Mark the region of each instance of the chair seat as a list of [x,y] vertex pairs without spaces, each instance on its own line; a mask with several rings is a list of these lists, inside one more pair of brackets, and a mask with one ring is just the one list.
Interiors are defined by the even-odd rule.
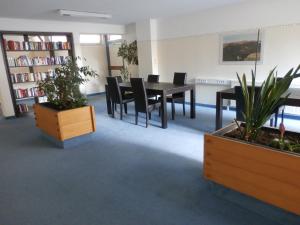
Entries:
[[127,103],[135,101],[134,100],[134,98],[124,98],[123,101],[123,103]]
[[122,95],[124,101],[124,99],[134,99],[134,94],[132,92],[128,92],[128,94],[126,91],[126,93]]
[[154,111],[156,109],[160,109],[158,108],[162,105],[161,104],[159,100],[152,99],[148,99],[148,110],[150,111]]
[[156,95],[147,95],[147,98],[156,98],[158,96]]
[[[172,97],[172,95],[168,96],[167,96],[166,100],[168,103],[173,102],[177,103],[175,102],[182,103],[185,99],[186,98],[182,96],[180,97],[175,97],[177,98]],[[160,96],[158,100],[161,101],[161,97]]]
[[184,98],[184,93],[174,93],[176,94],[169,95],[168,94],[167,99],[173,99],[171,98],[175,99]]

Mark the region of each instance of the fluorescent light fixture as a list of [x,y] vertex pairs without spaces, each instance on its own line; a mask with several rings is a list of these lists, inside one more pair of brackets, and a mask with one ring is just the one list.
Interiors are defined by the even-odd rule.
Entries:
[[60,9],[58,10],[60,15],[63,16],[80,17],[85,17],[96,18],[107,19],[112,18],[112,15],[108,14],[100,13],[88,12],[78,11],[68,10]]

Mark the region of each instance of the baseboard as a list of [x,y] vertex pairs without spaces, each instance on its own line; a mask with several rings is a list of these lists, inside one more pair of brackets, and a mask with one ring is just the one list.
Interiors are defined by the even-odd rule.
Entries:
[[14,116],[10,116],[6,117],[3,117],[8,120],[11,119],[16,119],[18,117]]

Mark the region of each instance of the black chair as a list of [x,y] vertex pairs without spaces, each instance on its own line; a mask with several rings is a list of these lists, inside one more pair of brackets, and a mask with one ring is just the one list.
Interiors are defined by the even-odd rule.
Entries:
[[159,75],[157,75],[149,74],[147,80],[147,82],[155,83],[159,83]]
[[132,88],[134,94],[135,108],[135,123],[137,126],[138,122],[138,113],[145,113],[146,115],[146,127],[148,127],[148,122],[149,118],[151,121],[151,112],[155,110],[155,109],[159,109],[160,111],[160,102],[157,100],[152,99],[148,99],[148,95],[147,97],[145,86],[143,78],[131,78],[130,80]]
[[[149,74],[147,80],[147,82],[152,83],[159,83],[159,75],[157,75]],[[147,92],[148,98],[155,98],[157,100],[159,96],[152,94]]]
[[[239,86],[235,86],[236,102],[236,119],[239,121],[244,121],[243,110],[244,112],[244,101],[242,92],[242,88]],[[276,128],[277,124],[279,111],[279,107],[278,109],[276,109],[270,120],[270,126],[276,125],[275,126]],[[256,100],[258,96],[256,95],[259,93],[260,89],[260,87],[255,87],[255,98]],[[248,87],[249,92],[250,90],[250,88],[252,87]],[[274,118],[275,120],[275,125],[274,122]],[[254,103],[255,105],[255,101],[254,99]]]
[[[174,94],[171,96],[167,96],[167,102],[171,103],[172,105],[172,120],[174,120],[175,116],[175,103],[181,103],[183,106],[183,115],[185,115],[185,92],[181,92],[183,93],[178,93]],[[186,82],[187,74],[185,73],[180,73],[176,72],[174,73],[173,84],[178,85],[184,85]]]
[[117,78],[118,77],[107,77],[108,90],[110,99],[112,103],[112,115],[114,118],[114,113],[116,104],[119,104],[120,106],[120,118],[122,121],[123,117],[123,104],[124,106],[125,112],[127,115],[127,103],[132,102],[135,100],[131,97],[133,96],[122,95]]
[[118,83],[122,83],[123,81],[122,76],[118,76],[120,75],[114,77],[118,78],[117,79]]

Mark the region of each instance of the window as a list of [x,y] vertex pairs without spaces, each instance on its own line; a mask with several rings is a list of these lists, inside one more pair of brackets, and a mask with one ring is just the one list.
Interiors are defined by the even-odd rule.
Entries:
[[108,41],[115,41],[122,40],[122,35],[108,35]]
[[81,34],[80,37],[80,43],[83,44],[101,44],[101,35],[97,34]]

